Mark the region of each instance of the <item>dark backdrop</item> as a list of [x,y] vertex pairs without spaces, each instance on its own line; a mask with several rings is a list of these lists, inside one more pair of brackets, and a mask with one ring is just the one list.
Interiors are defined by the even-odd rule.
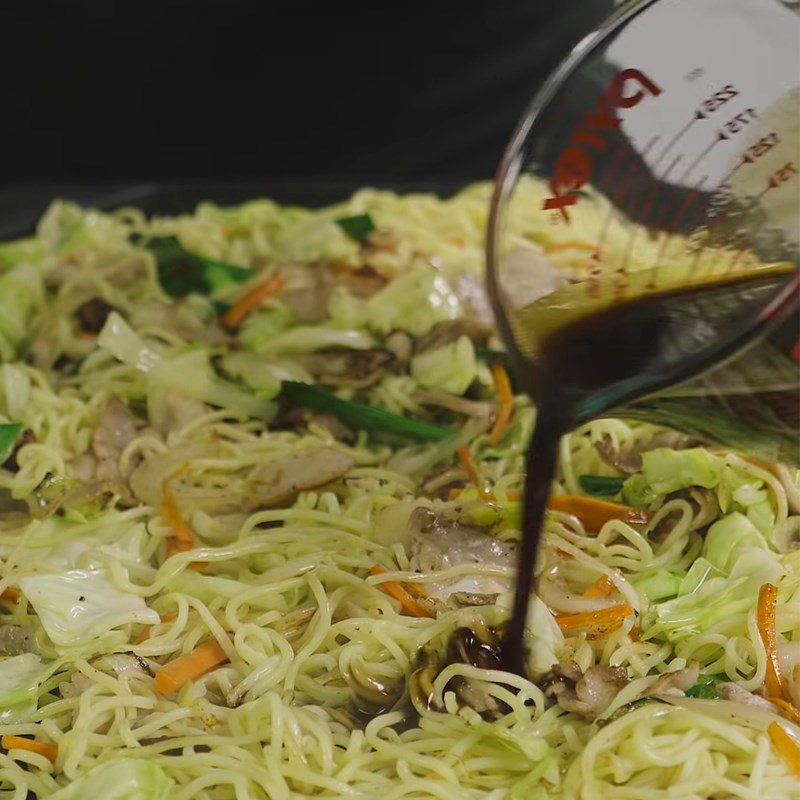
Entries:
[[490,176],[513,127],[535,88],[575,41],[612,7],[612,0],[481,0],[409,0],[403,3],[288,0],[249,2],[242,0],[60,0],[46,3],[31,0],[4,4],[0,65],[5,85],[0,122],[0,180],[2,185],[84,181],[211,179],[402,180],[420,182]]

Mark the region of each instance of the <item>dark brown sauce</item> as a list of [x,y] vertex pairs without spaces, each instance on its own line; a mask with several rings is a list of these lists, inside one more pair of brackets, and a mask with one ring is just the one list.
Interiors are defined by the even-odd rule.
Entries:
[[[556,469],[559,438],[575,426],[612,409],[624,408],[645,395],[653,403],[652,393],[693,376],[737,352],[753,334],[753,322],[772,299],[794,279],[794,272],[767,272],[704,285],[678,288],[624,301],[576,318],[574,313],[539,342],[535,356],[526,362],[524,373],[518,376],[537,404],[537,422],[527,456],[523,536],[518,552],[518,571],[513,615],[503,644],[502,658],[505,669],[524,675],[525,653],[523,641],[529,598],[534,587],[534,570],[550,488]],[[519,323],[529,326],[536,325],[535,306],[522,311]],[[795,408],[799,398],[795,389]]]

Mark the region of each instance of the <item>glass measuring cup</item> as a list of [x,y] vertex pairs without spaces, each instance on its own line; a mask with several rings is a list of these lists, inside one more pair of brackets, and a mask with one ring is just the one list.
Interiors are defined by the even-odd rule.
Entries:
[[[579,315],[654,293],[690,286],[704,287],[739,276],[774,275],[758,292],[737,291],[697,305],[684,331],[669,343],[668,354],[636,380],[596,389],[576,402],[573,425],[608,412],[659,422],[768,457],[800,463],[800,313],[798,309],[800,219],[800,17],[777,0],[654,0],[626,6],[578,45],[538,93],[512,139],[499,169],[488,234],[488,284],[500,328],[521,379],[535,399],[540,378],[535,366],[543,336]],[[513,217],[515,230],[528,230],[539,248],[507,233],[506,222]],[[615,357],[601,353],[587,340],[586,359]]]

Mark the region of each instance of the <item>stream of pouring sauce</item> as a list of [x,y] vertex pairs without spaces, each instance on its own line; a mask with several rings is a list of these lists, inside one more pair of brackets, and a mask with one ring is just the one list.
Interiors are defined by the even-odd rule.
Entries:
[[[526,657],[524,637],[529,599],[534,587],[534,573],[551,485],[556,473],[559,440],[564,433],[595,415],[619,406],[621,401],[650,393],[687,378],[724,359],[740,349],[759,314],[780,291],[796,278],[796,271],[783,269],[740,275],[711,282],[656,291],[581,313],[570,307],[565,324],[553,326],[536,344],[536,355],[526,365],[527,375],[520,376],[537,405],[536,428],[527,454],[523,537],[518,552],[518,567],[513,614],[501,647],[504,668],[524,676]],[[535,303],[519,312],[514,328],[531,331],[538,323]]]

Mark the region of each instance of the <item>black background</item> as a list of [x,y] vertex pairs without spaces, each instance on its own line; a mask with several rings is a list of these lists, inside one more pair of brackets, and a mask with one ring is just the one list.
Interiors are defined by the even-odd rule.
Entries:
[[343,3],[308,0],[274,0],[260,3],[241,0],[178,0],[113,2],[61,0],[5,4],[0,66],[5,85],[0,124],[0,182],[5,185],[133,180],[327,180],[428,183],[489,177],[520,114],[542,79],[585,32],[612,8],[612,0],[563,0],[559,3],[515,0]]

